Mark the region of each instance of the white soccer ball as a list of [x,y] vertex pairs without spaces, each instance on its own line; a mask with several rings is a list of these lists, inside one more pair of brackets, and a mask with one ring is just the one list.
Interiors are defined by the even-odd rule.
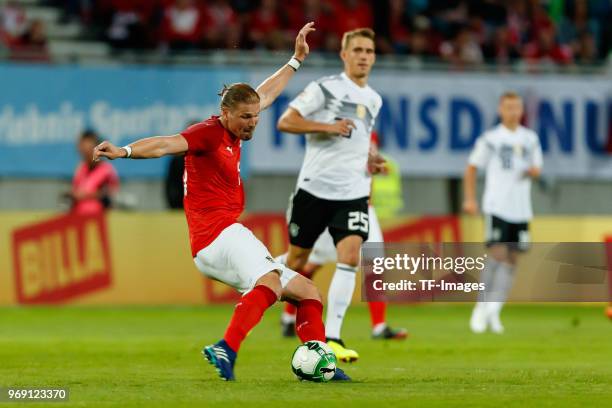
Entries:
[[336,356],[328,345],[319,341],[309,341],[299,346],[298,346],[293,355],[292,360],[292,369],[298,378],[309,381],[320,382],[327,382],[334,376],[336,369]]

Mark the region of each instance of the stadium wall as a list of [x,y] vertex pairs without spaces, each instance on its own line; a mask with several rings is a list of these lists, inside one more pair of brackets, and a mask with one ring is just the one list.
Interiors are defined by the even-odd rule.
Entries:
[[[375,70],[370,82],[384,100],[376,125],[384,151],[398,162],[403,175],[423,177],[456,177],[461,175],[469,152],[478,136],[497,121],[496,107],[499,96],[508,89],[518,91],[526,100],[526,124],[539,133],[544,152],[546,177],[560,179],[612,179],[612,84],[607,76],[487,74],[483,73],[411,73],[389,70]],[[271,69],[231,67],[200,67],[196,68],[149,66],[96,67],[19,65],[0,65],[0,177],[70,177],[78,159],[74,145],[77,134],[88,126],[97,129],[102,136],[117,144],[124,144],[140,137],[178,133],[190,120],[207,117],[218,110],[218,90],[223,83],[246,81],[256,85],[269,74]],[[276,131],[276,121],[287,105],[311,80],[338,72],[325,69],[305,69],[291,82],[286,90],[262,116],[253,142],[245,144],[240,169],[260,174],[297,174],[304,151],[303,138]],[[123,178],[161,178],[165,170],[165,160],[138,162],[122,161],[116,165]]]
[[[612,215],[612,189],[609,181],[583,180],[545,181],[532,187],[532,194],[535,213],[539,215]],[[0,211],[39,210],[61,210],[66,209],[60,198],[61,194],[70,190],[69,180],[45,179],[9,179],[0,179]],[[402,191],[404,206],[403,213],[414,214],[443,215],[453,212],[451,204],[451,182],[446,178],[405,176],[402,183]],[[252,174],[245,183],[247,212],[271,211],[280,213],[286,210],[289,196],[295,187],[297,174],[288,175]],[[143,180],[123,179],[119,205],[133,210],[146,211],[161,211],[168,208],[164,197],[164,185],[162,181],[153,179]],[[482,192],[482,182],[478,188]]]
[[[534,188],[534,207],[539,214],[610,214],[612,166],[610,151],[612,147],[612,84],[607,77],[596,75],[548,75],[481,73],[401,72],[378,67],[374,72],[371,83],[383,95],[384,103],[377,125],[385,152],[398,162],[404,177],[404,199],[407,213],[445,214],[451,211],[449,179],[460,177],[468,152],[478,134],[496,121],[495,103],[500,93],[509,88],[519,91],[527,100],[527,123],[540,133],[545,151],[544,181],[541,188]],[[164,66],[61,66],[12,64],[0,65],[0,210],[59,209],[58,196],[65,191],[78,159],[74,143],[78,132],[87,127],[94,127],[106,138],[120,144],[145,136],[177,133],[191,119],[205,117],[217,111],[217,90],[223,82],[246,81],[256,83],[269,74],[270,68],[233,66],[172,67]],[[240,169],[247,182],[249,211],[282,211],[295,182],[304,149],[303,138],[276,132],[275,122],[288,103],[310,80],[338,72],[330,69],[304,67],[271,108],[263,114],[254,140],[246,144]],[[114,163],[122,179],[125,206],[139,210],[164,210],[162,179],[168,162],[162,159],[143,162],[119,161]]]
[[[525,124],[537,132],[540,138],[544,155],[544,176],[550,179],[608,180],[612,178],[612,84],[607,76],[503,74],[428,72],[411,73],[389,70],[375,70],[369,83],[382,95],[383,103],[376,124],[383,150],[397,161],[404,175],[427,177],[457,177],[462,175],[468,155],[477,137],[498,122],[497,105],[498,99],[505,91],[512,90],[523,96],[526,109]],[[297,96],[307,83],[324,75],[337,72],[311,70],[300,73],[270,109],[262,115],[254,143],[250,145],[251,171],[255,173],[296,173],[299,169],[304,149],[303,140],[293,135],[284,134],[276,130],[276,122],[290,100]],[[251,83],[259,83],[268,73],[264,71],[254,71],[250,73]]]
[[[193,264],[190,253],[186,224],[182,213],[129,213],[117,212],[104,216],[73,218],[46,212],[2,212],[0,216],[0,305],[73,304],[77,305],[136,304],[204,304],[234,301],[237,295],[234,291],[221,284],[203,278]],[[480,217],[464,217],[440,216],[436,217],[403,217],[383,222],[385,238],[393,242],[465,241],[478,242],[482,240],[483,225]],[[601,242],[612,235],[612,217],[542,217],[536,218],[532,225],[533,242]],[[287,241],[283,213],[253,213],[245,216],[243,221],[270,249],[274,256],[285,250]],[[326,293],[333,266],[328,266],[314,279],[319,287]],[[353,300],[359,300],[358,289]]]

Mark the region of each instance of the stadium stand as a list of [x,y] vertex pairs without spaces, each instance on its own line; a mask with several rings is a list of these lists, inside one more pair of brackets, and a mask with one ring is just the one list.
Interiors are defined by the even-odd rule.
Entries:
[[277,0],[248,1],[242,0],[87,0],[2,0],[0,4],[0,42],[10,55],[37,52],[40,60],[113,56],[138,53],[158,56],[206,54],[201,51],[240,49],[272,52],[286,49],[300,26],[309,19],[317,22],[318,31],[312,40],[312,49],[322,54],[338,52],[340,32],[360,26],[372,26],[378,34],[377,44],[379,53],[384,56],[409,56],[414,59],[445,63],[458,69],[488,65],[544,64],[566,66],[602,64],[609,58],[612,36],[612,3],[606,0],[421,0],[415,1],[399,0],[377,1],[355,0],[303,0],[284,3]]

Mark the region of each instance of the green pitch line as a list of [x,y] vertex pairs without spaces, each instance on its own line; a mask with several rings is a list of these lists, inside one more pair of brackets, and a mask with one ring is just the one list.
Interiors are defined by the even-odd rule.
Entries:
[[[232,309],[228,306],[205,307],[55,308],[0,308],[0,387],[15,386],[69,387],[70,403],[54,403],[52,407],[71,406],[171,407],[176,406],[232,406],[292,407],[364,405],[421,407],[425,406],[560,407],[612,406],[612,322],[603,317],[603,306],[546,305],[540,306],[511,305],[503,313],[506,335],[473,335],[468,331],[469,305],[390,306],[389,322],[409,328],[412,337],[404,342],[370,341],[368,310],[362,306],[350,309],[344,328],[344,337],[348,345],[360,351],[361,361],[342,368],[357,381],[350,384],[315,384],[298,382],[290,371],[290,357],[298,341],[280,338],[278,306],[268,311],[262,322],[245,341],[237,362],[235,383],[223,383],[200,355],[201,347],[217,340],[224,330]],[[49,404],[27,404],[31,407]]]

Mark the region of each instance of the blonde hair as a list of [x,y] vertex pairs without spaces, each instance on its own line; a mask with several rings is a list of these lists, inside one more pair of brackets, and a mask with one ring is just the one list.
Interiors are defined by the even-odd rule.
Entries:
[[341,42],[342,50],[346,50],[348,47],[348,45],[353,38],[359,37],[370,38],[374,43],[375,39],[375,33],[372,29],[368,28],[358,28],[353,30],[345,32],[343,35]]
[[236,108],[238,104],[242,103],[247,104],[260,103],[260,98],[257,92],[249,84],[243,83],[235,83],[230,85],[224,85],[222,90],[218,94],[221,98],[220,107],[232,110]]
[[522,98],[520,94],[514,91],[506,91],[500,96],[499,101],[500,102],[501,102],[506,99],[517,99],[522,100]]

